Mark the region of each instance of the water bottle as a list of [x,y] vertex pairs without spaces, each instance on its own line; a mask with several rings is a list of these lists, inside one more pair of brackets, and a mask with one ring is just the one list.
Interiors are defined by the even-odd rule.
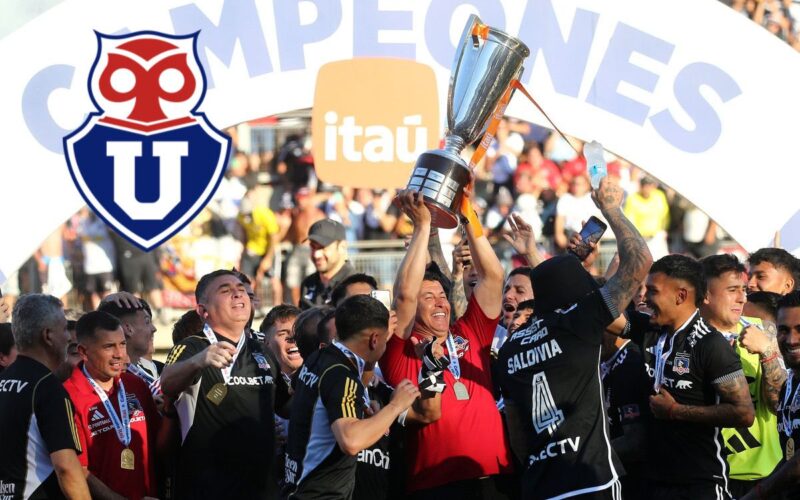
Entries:
[[592,189],[598,189],[600,182],[607,174],[607,170],[602,145],[598,142],[593,140],[592,142],[584,144],[583,152],[587,162],[587,171],[590,176]]

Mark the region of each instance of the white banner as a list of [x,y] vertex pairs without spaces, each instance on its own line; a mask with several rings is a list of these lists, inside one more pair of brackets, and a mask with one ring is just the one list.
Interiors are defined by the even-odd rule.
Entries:
[[[192,2],[173,0],[65,0],[0,39],[2,132],[0,192],[5,210],[0,247],[0,279],[18,267],[54,228],[84,204],[70,178],[62,150],[62,137],[79,126],[93,108],[87,89],[88,74],[97,52],[96,31],[111,35],[148,29],[178,35],[200,30],[199,51],[210,86],[201,109],[218,128],[263,116],[312,106],[317,69],[326,62],[362,56],[386,56],[417,60],[431,66],[437,74],[440,102],[444,105],[454,45],[469,13],[477,12],[487,24],[518,35],[531,49],[523,81],[560,127],[575,137],[599,140],[608,149],[645,169],[701,207],[749,251],[769,244],[775,233],[799,212],[794,190],[800,178],[793,153],[795,128],[790,120],[800,115],[796,84],[800,79],[800,55],[755,24],[715,0],[481,0],[463,1],[343,0],[207,0]],[[542,123],[530,104],[518,96],[510,103],[509,114]],[[782,241],[800,243],[795,234],[784,234]]]

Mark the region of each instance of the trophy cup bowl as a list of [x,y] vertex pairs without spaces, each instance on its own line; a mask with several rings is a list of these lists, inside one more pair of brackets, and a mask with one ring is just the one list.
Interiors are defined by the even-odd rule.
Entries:
[[469,164],[461,157],[461,151],[482,136],[496,107],[511,83],[521,73],[523,60],[531,53],[527,46],[518,39],[488,26],[485,38],[474,35],[476,28],[484,26],[476,15],[471,15],[462,34],[452,66],[447,103],[447,126],[444,148],[424,152],[417,160],[406,188],[421,192],[431,213],[433,227],[452,228],[457,226],[464,187],[470,182]]

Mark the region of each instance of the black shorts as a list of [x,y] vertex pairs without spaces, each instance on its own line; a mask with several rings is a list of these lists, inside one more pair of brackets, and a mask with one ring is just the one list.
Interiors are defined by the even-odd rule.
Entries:
[[92,294],[94,293],[101,294],[112,290],[114,285],[113,280],[113,275],[110,273],[89,274],[84,276],[83,285],[83,291],[88,294]]
[[122,258],[119,262],[119,270],[121,289],[134,294],[139,294],[149,292],[161,288],[161,284],[158,279],[157,273],[159,272],[155,256],[151,254],[144,254],[129,258]]

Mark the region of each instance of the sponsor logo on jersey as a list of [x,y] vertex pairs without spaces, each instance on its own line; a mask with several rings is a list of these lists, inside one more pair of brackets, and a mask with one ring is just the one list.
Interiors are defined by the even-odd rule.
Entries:
[[621,421],[628,421],[633,420],[640,417],[640,410],[638,404],[632,404],[630,405],[626,405],[622,406],[621,410]]
[[99,412],[98,408],[93,410],[92,414],[91,421],[96,422],[105,418],[103,414]]
[[89,76],[88,93],[95,108],[81,127],[64,138],[65,155],[70,173],[77,189],[96,214],[131,242],[146,251],[151,250],[187,225],[207,204],[223,177],[230,149],[230,139],[218,130],[198,111],[206,92],[206,81],[197,52],[196,42],[199,32],[177,36],[148,31],[117,35],[97,34],[98,50]]
[[673,371],[679,375],[683,375],[689,373],[690,358],[688,353],[677,353],[673,365]]
[[549,443],[538,452],[529,456],[529,465],[534,464],[532,463],[543,461],[570,453],[578,453],[581,438],[578,436],[554,441]]
[[684,380],[678,380],[674,387],[677,389],[683,389],[685,390],[692,389],[693,383],[692,381]]

